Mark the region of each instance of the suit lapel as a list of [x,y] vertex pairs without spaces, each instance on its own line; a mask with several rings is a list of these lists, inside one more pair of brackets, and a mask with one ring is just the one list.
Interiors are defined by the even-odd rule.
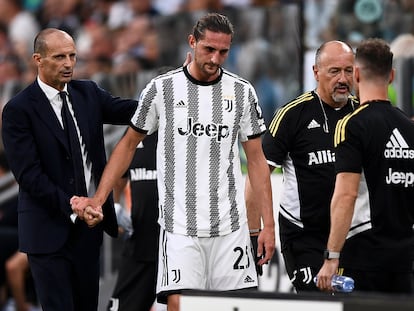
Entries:
[[57,139],[65,148],[68,153],[70,152],[68,141],[65,133],[51,105],[49,101],[46,96],[40,88],[36,80],[31,86],[31,95],[32,95],[30,99],[34,108],[34,110],[38,115],[40,119],[44,122]]

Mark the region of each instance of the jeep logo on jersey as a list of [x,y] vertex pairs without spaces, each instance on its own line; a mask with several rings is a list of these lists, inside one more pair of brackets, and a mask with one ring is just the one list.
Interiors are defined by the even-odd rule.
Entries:
[[413,187],[414,183],[414,173],[412,172],[401,172],[393,171],[390,167],[388,171],[388,177],[387,175],[385,179],[387,184],[399,185],[403,185],[405,188],[409,187]]
[[335,153],[330,150],[319,150],[321,151],[312,152],[308,153],[309,157],[308,165],[316,165],[320,164],[331,163],[335,162]]
[[205,135],[209,137],[214,138],[219,142],[224,138],[227,138],[229,135],[229,128],[227,125],[211,123],[205,125],[199,122],[194,122],[192,117],[187,118],[187,126],[186,130],[181,127],[178,128],[178,134],[185,136],[192,135],[198,137]]

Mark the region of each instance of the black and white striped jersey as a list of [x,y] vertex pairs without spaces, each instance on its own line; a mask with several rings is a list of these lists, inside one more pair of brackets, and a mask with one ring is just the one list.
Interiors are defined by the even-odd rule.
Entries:
[[334,132],[337,121],[352,111],[359,103],[351,96],[346,105],[340,109],[335,109],[319,100],[319,96],[313,91],[302,94],[276,111],[263,140],[263,148],[268,164],[277,167],[282,167],[283,173],[283,181],[280,199],[280,236],[283,248],[289,240],[303,237],[319,241],[320,245],[326,243],[329,232],[330,222],[330,202],[334,187],[335,177],[334,163],[335,159],[333,140]]
[[364,104],[352,114],[346,117],[338,123],[335,136],[336,152],[336,161],[335,166],[337,172],[346,172],[361,173],[360,194],[362,189],[369,192],[364,194],[368,199],[367,204],[355,206],[354,216],[348,236],[342,252],[341,259],[342,265],[367,270],[410,271],[412,263],[414,211],[414,124],[402,111],[394,107],[387,101],[373,101]]
[[169,72],[153,79],[141,93],[137,110],[131,121],[136,130],[150,134],[158,129],[157,164],[160,211],[159,223],[167,231],[191,236],[208,237],[224,235],[237,230],[247,221],[244,198],[244,184],[241,171],[239,152],[239,143],[260,135],[266,130],[254,88],[248,81],[224,70],[216,80],[211,82],[201,82],[191,78],[185,66]]

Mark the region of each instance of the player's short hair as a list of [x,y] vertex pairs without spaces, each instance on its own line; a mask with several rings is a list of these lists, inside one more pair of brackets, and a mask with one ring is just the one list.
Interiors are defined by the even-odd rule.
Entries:
[[192,33],[197,42],[204,37],[206,29],[211,31],[221,33],[230,34],[233,39],[234,32],[234,28],[232,24],[227,17],[221,14],[217,13],[208,13],[197,21],[193,28],[193,32]]

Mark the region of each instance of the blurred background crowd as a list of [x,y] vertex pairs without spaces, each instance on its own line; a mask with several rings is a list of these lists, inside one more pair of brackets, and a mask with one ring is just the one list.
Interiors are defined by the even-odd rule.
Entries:
[[404,0],[278,0],[64,0],[0,0],[0,108],[4,105],[13,95],[33,80],[36,73],[31,61],[33,39],[41,28],[54,27],[65,30],[75,38],[78,50],[77,65],[74,78],[86,78],[94,80],[104,88],[119,96],[128,97],[136,96],[156,68],[163,66],[178,66],[182,64],[188,47],[186,40],[194,21],[206,11],[220,11],[227,15],[235,25],[236,35],[226,67],[252,82],[257,90],[261,106],[268,121],[275,108],[300,93],[304,87],[303,59],[307,52],[312,53],[324,40],[339,39],[354,44],[367,37],[382,37],[391,43],[400,33],[414,33],[414,1]]

